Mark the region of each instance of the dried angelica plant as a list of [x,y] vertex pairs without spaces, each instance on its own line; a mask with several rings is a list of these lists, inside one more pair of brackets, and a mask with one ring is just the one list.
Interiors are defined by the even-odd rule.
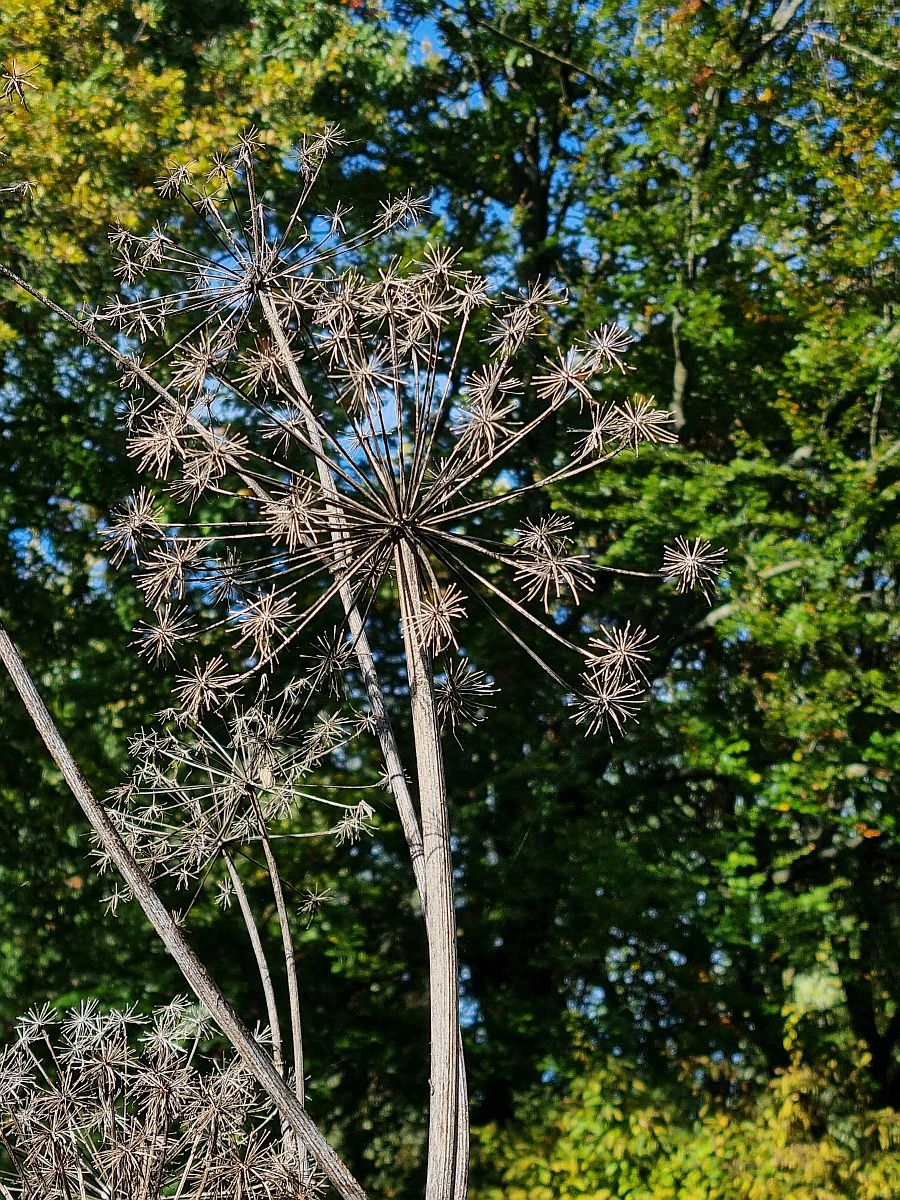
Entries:
[[[282,942],[289,1002],[295,1094],[305,1101],[303,1048],[297,954],[292,929],[291,910],[273,846],[281,839],[329,837],[339,844],[352,843],[370,831],[375,809],[363,799],[341,800],[349,787],[322,788],[321,769],[345,753],[354,739],[370,722],[340,711],[323,712],[301,727],[294,687],[273,696],[264,688],[252,702],[218,697],[216,707],[202,718],[174,709],[160,714],[157,725],[130,738],[129,749],[135,763],[129,779],[110,793],[106,809],[131,854],[154,886],[164,879],[173,880],[177,889],[190,893],[188,903],[175,914],[183,926],[204,885],[215,883],[217,904],[228,908],[236,899],[249,935],[267,1005],[275,1065],[282,1074],[285,1068],[278,1004],[261,932],[241,876],[241,860],[262,858],[269,878]],[[115,913],[132,895],[117,884],[105,899],[107,911]],[[101,873],[115,865],[114,858],[98,837],[93,855]],[[315,788],[311,777],[318,772]]]
[[[310,1117],[298,1095],[288,1087],[282,1072],[258,1037],[245,1026],[184,935],[180,925],[161,898],[143,867],[138,863],[106,806],[94,796],[45,706],[19,653],[0,621],[0,657],[42,739],[106,853],[123,879],[128,892],[113,901],[113,905],[132,894],[206,1011],[239,1054],[244,1067],[273,1103],[296,1141],[305,1180],[309,1176],[308,1164],[310,1156],[344,1200],[367,1200],[364,1191]],[[236,871],[235,885],[251,937],[262,973],[265,961],[252,915],[243,902],[244,894]],[[270,986],[266,994],[270,1015],[273,1011]],[[292,994],[292,1014],[296,1011]],[[287,925],[282,921],[283,936]]]
[[[341,205],[316,213],[311,194],[328,154],[343,143],[339,129],[304,139],[293,156],[297,201],[281,220],[271,209],[258,167],[265,150],[255,129],[202,173],[175,161],[158,188],[181,207],[176,218],[145,235],[113,230],[122,294],[78,324],[89,343],[106,348],[121,368],[129,453],[161,483],[138,490],[109,523],[107,543],[113,561],[133,557],[151,616],[137,633],[141,653],[178,663],[178,717],[203,744],[207,719],[266,690],[279,671],[292,680],[279,703],[314,712],[327,693],[364,711],[384,755],[385,777],[397,804],[423,906],[429,949],[432,1042],[427,1200],[462,1200],[467,1185],[468,1121],[459,1025],[457,951],[442,733],[483,717],[493,690],[489,675],[470,663],[461,640],[469,613],[485,612],[554,680],[584,732],[614,735],[635,717],[648,691],[650,636],[641,627],[583,627],[585,644],[566,635],[557,619],[591,592],[597,571],[616,570],[579,547],[573,522],[549,506],[561,487],[623,453],[676,441],[671,415],[640,394],[618,404],[604,400],[603,376],[627,372],[628,332],[606,325],[565,350],[540,351],[564,294],[546,282],[495,297],[485,279],[461,266],[459,253],[433,243],[364,275],[364,251],[419,220],[424,206],[412,193],[387,203],[372,226],[348,235],[349,213]],[[149,786],[176,787],[164,820],[179,806],[179,872],[203,863],[207,834],[227,853],[231,808],[219,791],[178,792],[186,764],[149,766]],[[368,638],[371,614],[392,603],[402,644],[414,757],[407,771],[392,728],[392,704]],[[724,555],[701,540],[678,539],[659,572],[621,571],[627,575],[654,575],[709,592]],[[540,477],[522,465],[548,429],[570,438]],[[266,808],[254,817],[243,809],[238,837],[266,837]],[[116,811],[126,835],[142,838],[144,817]],[[232,651],[201,659],[200,643],[212,638]],[[271,790],[257,777],[250,790],[272,802]],[[203,749],[189,771],[205,770]]]
[[[295,957],[286,902],[270,842],[281,834],[272,809],[275,770],[281,772],[277,793],[278,815],[301,801],[329,809],[331,821],[320,818],[314,831],[347,842],[367,830],[372,811],[364,802],[347,805],[304,790],[300,777],[327,754],[337,754],[361,723],[345,713],[308,713],[302,733],[295,728],[300,709],[285,720],[284,696],[278,706],[270,702],[267,681],[260,680],[254,699],[243,693],[239,710],[225,714],[230,694],[208,665],[178,680],[179,711],[162,714],[160,728],[134,739],[136,777],[107,804],[98,800],[72,757],[4,625],[0,621],[0,657],[48,749],[94,831],[101,867],[113,862],[125,886],[116,884],[105,901],[112,912],[133,895],[203,1006],[240,1055],[243,1066],[276,1107],[295,1145],[302,1187],[291,1182],[284,1186],[270,1161],[264,1194],[305,1195],[312,1192],[310,1156],[345,1200],[366,1200],[364,1191],[309,1116],[304,1105],[302,1050]],[[219,880],[219,899],[226,904],[237,897],[260,970],[270,1020],[271,1051],[242,1022],[184,934],[182,926],[197,892],[180,913],[172,913],[155,885],[171,873],[183,885],[203,853],[207,858],[196,888],[224,864],[228,876]],[[294,1089],[287,1085],[274,992],[259,929],[241,879],[238,857],[246,852],[240,843],[261,842],[274,894],[287,971],[293,1044]],[[88,327],[1,263],[0,275],[34,297],[122,365],[122,350],[93,335]],[[28,73],[14,64],[6,69],[4,99],[27,110]],[[178,612],[167,634],[149,633],[141,648],[153,658],[164,652],[171,631],[183,632],[186,617]],[[198,800],[197,779],[205,775],[207,811],[178,806],[187,791]],[[240,1169],[235,1176],[239,1194],[250,1195],[249,1176]],[[239,799],[245,811],[226,811],[226,792]],[[202,730],[187,728],[191,713],[206,715]],[[312,919],[312,891],[300,907],[304,918]],[[225,1176],[211,1187],[217,1195],[226,1195]],[[157,868],[162,860],[178,865],[174,872]],[[183,1195],[187,1176],[170,1193]],[[27,1184],[25,1195],[48,1195]],[[2,191],[24,193],[28,189],[16,184]],[[222,749],[226,759],[212,761],[216,749]],[[141,789],[154,797],[142,805]],[[221,823],[215,838],[209,835],[218,819]],[[184,775],[192,770],[200,772],[191,782]],[[102,1188],[90,1195],[111,1194]]]
[[[347,237],[343,208],[315,214],[310,195],[328,153],[342,138],[331,128],[297,149],[298,200],[284,221],[269,210],[258,167],[263,145],[253,129],[201,178],[180,162],[158,183],[161,193],[178,199],[206,234],[206,254],[182,243],[178,221],[143,236],[114,230],[124,294],[91,318],[136,347],[123,373],[129,450],[142,470],[157,474],[182,517],[144,488],[117,515],[106,534],[112,555],[137,559],[139,584],[156,615],[141,635],[152,652],[184,660],[197,630],[173,608],[190,593],[203,596],[212,615],[203,628],[231,634],[238,665],[196,661],[183,680],[188,715],[216,706],[219,696],[287,663],[292,671],[314,632],[321,642],[318,670],[348,672],[347,689],[365,693],[413,855],[429,933],[432,1009],[429,1197],[460,1195],[464,1189],[466,1119],[458,1029],[456,941],[441,725],[481,715],[491,682],[458,649],[469,610],[483,609],[556,680],[586,732],[619,732],[645,699],[648,634],[641,628],[602,629],[582,647],[560,632],[554,614],[578,604],[604,566],[578,547],[572,521],[551,511],[504,532],[496,516],[645,444],[675,442],[672,417],[642,395],[618,404],[605,402],[599,384],[610,371],[625,372],[630,334],[605,325],[578,345],[541,356],[538,346],[563,295],[545,283],[515,295],[492,296],[486,279],[460,266],[458,252],[429,243],[419,257],[393,259],[370,279],[358,269],[362,248],[421,217],[422,203],[411,194],[386,204],[373,226]],[[388,592],[396,598],[410,698],[419,811],[410,799],[366,630],[366,617]],[[710,585],[722,552],[681,540],[667,553],[662,573],[683,587]],[[515,455],[552,423],[572,426],[570,447],[541,479],[526,477]],[[486,364],[471,367],[473,340]],[[320,630],[338,624],[331,641]]]
[[101,1012],[93,1000],[64,1013],[45,1005],[20,1019],[15,1039],[0,1056],[0,1136],[5,1160],[0,1171],[0,1194],[10,1200],[99,1200],[104,1197],[152,1200],[165,1196],[191,1200],[311,1200],[323,1195],[325,1179],[308,1165],[296,1139],[282,1130],[276,1109],[235,1054],[214,1058],[203,1050],[210,1033],[208,1020],[198,1006],[179,998],[145,1017],[132,1010]]

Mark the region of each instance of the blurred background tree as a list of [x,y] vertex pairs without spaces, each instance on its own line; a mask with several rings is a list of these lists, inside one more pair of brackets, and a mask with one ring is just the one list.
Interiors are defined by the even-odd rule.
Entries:
[[[896,486],[898,357],[896,196],[897,20],[875,0],[613,3],[566,0],[410,0],[386,3],[233,0],[207,5],[76,0],[66,5],[8,0],[0,16],[0,55],[37,68],[41,89],[24,121],[1,119],[9,169],[35,183],[29,201],[0,195],[0,231],[6,255],[69,304],[100,301],[113,290],[107,224],[150,225],[163,211],[153,185],[171,156],[204,157],[253,121],[277,149],[327,118],[341,121],[357,144],[327,185],[363,219],[390,189],[432,190],[437,235],[464,246],[467,259],[515,287],[541,275],[567,284],[566,335],[614,319],[635,331],[634,376],[609,383],[611,396],[634,386],[672,407],[683,448],[617,461],[597,485],[569,488],[554,499],[607,555],[652,571],[672,530],[695,530],[729,547],[727,574],[714,611],[665,590],[599,585],[589,606],[593,619],[633,619],[662,629],[653,699],[636,731],[616,746],[583,741],[535,672],[492,647],[496,632],[472,619],[467,647],[474,659],[502,663],[497,709],[449,756],[460,873],[461,952],[475,1120],[485,1125],[484,1184],[502,1151],[507,1188],[538,1186],[518,1160],[552,1161],[572,1140],[567,1121],[586,1120],[601,1145],[607,1117],[585,1099],[644,1079],[668,1137],[691,1139],[691,1155],[764,1159],[774,1096],[801,1070],[819,1097],[807,1141],[834,1135],[842,1113],[900,1106],[897,850],[892,772],[897,760]],[[102,365],[35,307],[7,291],[0,298],[0,602],[90,777],[101,788],[120,780],[126,737],[162,703],[168,681],[136,661],[128,644],[139,603],[126,573],[107,570],[94,528],[134,482],[115,417],[117,390]],[[335,893],[304,934],[304,1005],[313,1038],[311,1101],[377,1195],[415,1196],[421,1133],[422,944],[403,850],[388,810],[350,873],[318,849],[288,865],[298,891],[314,883]],[[85,833],[3,683],[0,757],[0,1020],[43,998],[155,1001],[178,983],[135,913],[107,922],[84,860]],[[580,1168],[555,1177],[549,1195],[629,1195],[622,1179],[580,1187]],[[245,973],[238,929],[205,950],[236,985]],[[834,1195],[891,1195],[876,1181],[833,1184]],[[554,453],[550,443],[528,448],[535,473]],[[289,183],[273,155],[272,199]],[[618,1075],[607,1064],[625,1058],[638,1072]],[[572,1074],[594,1080],[564,1098]],[[248,1014],[261,1003],[247,984]]]

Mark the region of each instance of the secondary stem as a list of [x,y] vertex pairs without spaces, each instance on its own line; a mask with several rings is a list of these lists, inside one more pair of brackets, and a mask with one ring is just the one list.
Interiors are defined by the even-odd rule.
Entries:
[[262,844],[268,868],[280,926],[287,981],[291,1021],[293,1056],[295,1075],[295,1093],[301,1104],[305,1104],[305,1072],[296,957],[292,936],[289,925],[289,916],[277,864],[267,835],[263,829]]
[[226,851],[224,855],[226,864],[250,940],[263,988],[272,1040],[274,1062],[279,1074],[283,1074],[283,1049],[277,1007],[271,975],[257,927],[245,888],[230,853]]

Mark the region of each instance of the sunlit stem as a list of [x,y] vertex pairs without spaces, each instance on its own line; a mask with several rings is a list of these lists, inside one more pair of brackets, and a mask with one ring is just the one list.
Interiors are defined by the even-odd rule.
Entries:
[[263,989],[269,1026],[272,1038],[273,1058],[277,1070],[283,1075],[284,1059],[277,1007],[271,975],[251,906],[242,881],[229,852],[225,850],[224,857],[231,881],[251,943]]
[[430,657],[417,634],[422,613],[420,588],[414,553],[409,544],[401,540],[396,547],[395,556],[409,687],[425,864],[426,918],[429,956],[431,1029],[431,1095],[426,1200],[462,1200],[456,1196],[458,1128],[468,1122],[460,1086],[461,1045],[459,1031],[458,970],[450,836],[443,760]]
[[301,1104],[305,1104],[305,1076],[304,1057],[299,1005],[299,986],[295,952],[280,874],[264,826],[262,826],[262,842],[279,920],[287,981],[292,1034],[292,1045],[295,1076],[295,1093]]

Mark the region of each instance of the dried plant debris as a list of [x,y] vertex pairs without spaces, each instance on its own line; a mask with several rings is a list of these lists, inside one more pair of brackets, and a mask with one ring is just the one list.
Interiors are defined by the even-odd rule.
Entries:
[[149,1200],[171,1195],[186,1200],[310,1200],[324,1195],[324,1181],[311,1167],[296,1137],[284,1131],[272,1106],[233,1052],[210,1054],[205,1049],[212,1032],[202,1010],[183,998],[143,1016],[132,1009],[102,1013],[94,1000],[63,1013],[45,1005],[20,1019],[16,1040],[0,1055],[0,1133],[4,1150],[0,1194],[18,1200],[98,1200],[109,1197]]

